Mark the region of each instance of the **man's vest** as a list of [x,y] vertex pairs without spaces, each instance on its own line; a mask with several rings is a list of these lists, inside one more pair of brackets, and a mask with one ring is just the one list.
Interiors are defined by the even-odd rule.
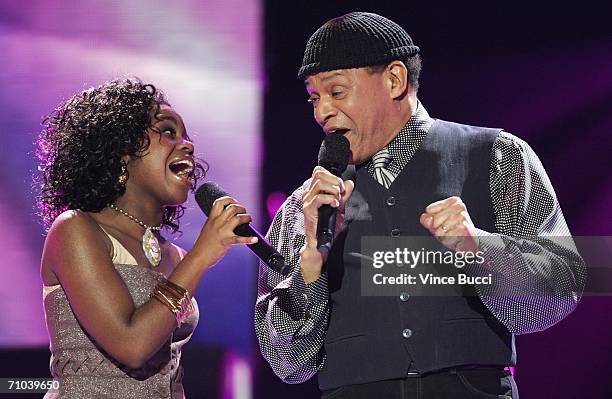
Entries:
[[514,337],[485,307],[477,296],[410,296],[378,297],[361,295],[361,237],[366,236],[432,236],[420,223],[419,219],[426,206],[433,202],[453,196],[461,196],[476,227],[492,233],[497,232],[489,185],[492,145],[501,130],[468,126],[436,120],[413,157],[388,189],[377,183],[363,166],[355,171],[355,190],[347,205],[346,227],[335,241],[325,266],[329,277],[331,316],[325,341],[326,361],[318,376],[320,389],[326,390],[342,386],[404,377],[409,372],[425,373],[460,366],[510,365],[515,363]]

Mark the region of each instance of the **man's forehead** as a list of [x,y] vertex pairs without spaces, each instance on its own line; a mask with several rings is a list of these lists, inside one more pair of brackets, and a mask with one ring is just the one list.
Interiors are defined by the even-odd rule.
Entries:
[[334,79],[335,78],[343,78],[347,77],[353,73],[354,73],[354,69],[337,69],[339,70],[326,71],[320,72],[314,75],[309,75],[304,82],[307,87],[312,85],[318,82],[323,83]]

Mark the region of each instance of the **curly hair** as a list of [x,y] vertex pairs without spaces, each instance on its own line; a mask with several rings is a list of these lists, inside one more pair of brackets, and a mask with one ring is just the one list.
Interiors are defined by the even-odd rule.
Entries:
[[[43,128],[36,140],[36,154],[40,161],[38,169],[41,173],[33,179],[40,192],[37,199],[38,212],[47,229],[59,214],[68,209],[78,209],[89,212],[99,212],[109,204],[115,202],[125,191],[125,185],[119,182],[119,176],[126,173],[121,160],[122,156],[143,157],[151,142],[147,132],[162,104],[169,105],[164,95],[151,84],[146,84],[136,78],[112,80],[96,88],[90,88],[74,96],[62,104],[43,120]],[[185,206],[165,206],[163,214],[162,226],[174,232],[178,231],[178,221],[183,215]],[[197,181],[205,176],[208,165],[196,161],[196,167],[189,177],[192,191],[196,188]]]

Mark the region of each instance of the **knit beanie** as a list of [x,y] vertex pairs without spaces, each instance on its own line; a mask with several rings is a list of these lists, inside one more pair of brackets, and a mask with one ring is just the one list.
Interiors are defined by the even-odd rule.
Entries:
[[302,80],[309,76],[320,72],[341,69],[356,68],[384,64],[396,59],[402,59],[419,53],[419,47],[415,46],[411,38],[405,30],[394,22],[377,14],[362,12],[352,12],[330,20],[320,27],[308,40],[304,54],[302,65],[298,73],[298,78]]

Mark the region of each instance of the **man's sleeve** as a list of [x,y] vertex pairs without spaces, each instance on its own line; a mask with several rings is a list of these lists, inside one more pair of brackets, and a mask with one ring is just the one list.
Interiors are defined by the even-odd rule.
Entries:
[[312,377],[322,366],[325,358],[323,346],[329,315],[327,275],[323,273],[318,280],[310,284],[305,284],[299,264],[299,251],[305,240],[301,195],[303,189],[298,189],[285,202],[274,218],[266,237],[269,241],[284,257],[291,270],[290,275],[282,276],[260,262],[258,281],[258,293],[255,309],[255,329],[262,355],[268,361],[276,375],[287,383],[301,383]]
[[490,189],[495,215],[496,234],[478,230],[481,249],[484,253],[485,264],[471,268],[471,274],[486,275],[492,273],[494,284],[475,286],[482,301],[497,319],[513,333],[520,334],[541,331],[557,323],[571,313],[576,306],[584,289],[586,278],[586,267],[575,246],[550,181],[539,159],[527,143],[506,132],[501,132],[494,144],[490,172]]

